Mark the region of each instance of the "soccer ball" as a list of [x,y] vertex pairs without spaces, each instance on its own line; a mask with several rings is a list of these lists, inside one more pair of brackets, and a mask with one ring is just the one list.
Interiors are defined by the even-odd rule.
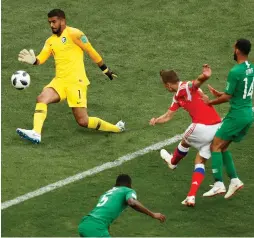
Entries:
[[22,90],[28,87],[29,87],[30,83],[30,77],[28,73],[22,70],[18,70],[20,71],[17,71],[13,74],[11,78],[11,82],[14,87],[19,90]]

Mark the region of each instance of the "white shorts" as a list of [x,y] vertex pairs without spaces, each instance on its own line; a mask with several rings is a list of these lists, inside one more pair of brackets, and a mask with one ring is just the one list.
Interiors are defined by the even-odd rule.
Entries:
[[206,159],[209,159],[211,156],[210,146],[213,139],[218,128],[220,127],[221,123],[216,124],[212,125],[208,125],[192,123],[187,129],[184,134],[183,139],[191,146],[195,148],[199,151],[200,156],[201,156]]

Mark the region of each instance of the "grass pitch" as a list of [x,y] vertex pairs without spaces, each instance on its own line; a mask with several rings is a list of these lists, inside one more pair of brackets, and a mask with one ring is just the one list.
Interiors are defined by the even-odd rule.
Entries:
[[[254,42],[253,27],[253,16],[254,2],[250,0],[232,0],[221,2],[213,0],[208,2],[195,0],[183,1],[169,1],[165,0],[151,1],[140,0],[136,1],[101,1],[97,0],[77,1],[36,1],[28,0],[20,1],[2,0],[2,202],[6,201],[46,185],[117,158],[183,132],[190,122],[187,114],[181,110],[172,121],[164,125],[150,127],[148,123],[151,117],[161,115],[171,103],[172,95],[165,91],[159,80],[159,69],[172,68],[178,72],[182,80],[193,80],[201,71],[202,63],[209,63],[214,71],[210,81],[212,85],[221,90],[225,87],[225,81],[228,71],[234,64],[232,47],[236,38],[245,37]],[[232,145],[231,148],[240,177],[245,182],[245,189],[230,201],[226,201],[221,197],[209,199],[197,198],[197,206],[193,209],[182,207],[180,203],[185,197],[189,187],[193,167],[194,149],[175,172],[169,171],[160,160],[158,151],[153,152],[129,162],[122,166],[99,174],[2,211],[2,236],[77,236],[77,226],[80,220],[96,203],[98,196],[113,185],[115,178],[120,172],[129,173],[132,177],[139,199],[152,210],[164,212],[167,216],[167,222],[162,224],[128,209],[111,227],[111,236],[253,236],[252,195],[254,191],[252,164],[253,160],[253,149],[252,140],[254,132],[252,127],[249,134],[242,143]],[[52,59],[40,67],[33,67],[22,64],[17,61],[18,52],[24,48],[33,48],[38,54],[47,38],[51,34],[47,21],[47,12],[53,8],[61,8],[66,11],[68,25],[79,28],[84,31],[95,48],[100,52],[108,66],[118,73],[119,78],[114,81],[105,80],[101,72],[86,55],[85,61],[87,73],[91,83],[88,93],[88,110],[90,115],[99,117],[114,123],[121,119],[126,121],[128,131],[121,134],[112,134],[83,129],[78,127],[66,103],[50,105],[43,132],[42,145],[33,145],[20,139],[15,132],[16,127],[31,128],[36,97],[42,89],[54,76],[54,68]],[[30,74],[32,82],[31,87],[24,91],[15,90],[10,83],[10,76],[18,69],[26,70]],[[199,195],[206,191],[212,180],[208,163],[207,176],[200,190]],[[228,104],[216,107],[222,116],[228,111]],[[172,151],[176,144],[167,148]],[[204,85],[204,92],[208,91]]]

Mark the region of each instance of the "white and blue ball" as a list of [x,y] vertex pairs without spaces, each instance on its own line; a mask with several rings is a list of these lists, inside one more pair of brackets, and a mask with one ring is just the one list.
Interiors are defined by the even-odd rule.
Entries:
[[26,72],[22,70],[19,70],[17,71],[13,74],[11,78],[11,82],[14,87],[19,90],[22,90],[28,87],[29,87],[30,83],[30,75]]

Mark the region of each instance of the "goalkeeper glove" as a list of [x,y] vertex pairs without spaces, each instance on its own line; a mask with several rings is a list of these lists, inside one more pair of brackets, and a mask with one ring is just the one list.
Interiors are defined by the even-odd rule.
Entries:
[[29,51],[25,49],[24,49],[21,51],[20,52],[18,56],[18,60],[21,62],[24,62],[32,65],[36,63],[37,59],[36,59],[34,51],[31,48]]
[[116,74],[112,71],[104,64],[101,66],[100,67],[100,68],[105,75],[111,80],[115,79],[113,78],[118,76],[116,75],[118,74]]

